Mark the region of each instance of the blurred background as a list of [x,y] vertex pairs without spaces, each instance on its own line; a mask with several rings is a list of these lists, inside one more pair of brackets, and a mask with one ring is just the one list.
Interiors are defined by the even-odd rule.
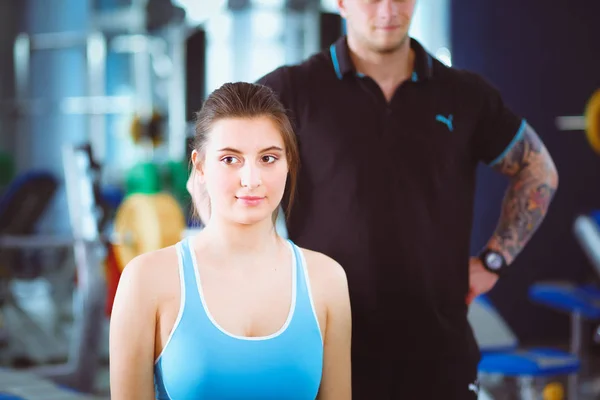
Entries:
[[[227,81],[253,81],[281,65],[298,63],[314,53],[328,48],[345,30],[334,0],[0,0],[0,368],[0,391],[29,398],[55,387],[70,394],[108,396],[108,326],[111,303],[122,266],[136,254],[165,245],[201,227],[193,221],[186,187],[193,120],[206,95]],[[444,64],[479,72],[500,90],[507,104],[536,128],[554,157],[561,179],[558,193],[543,226],[516,261],[515,273],[501,280],[485,300],[488,319],[493,308],[495,326],[471,315],[481,345],[508,340],[507,351],[541,345],[564,350],[581,360],[593,359],[597,352],[595,334],[600,317],[599,277],[592,244],[600,202],[600,155],[589,142],[589,127],[591,98],[600,87],[600,36],[598,32],[599,0],[551,3],[544,1],[419,0],[410,33]],[[472,244],[474,254],[485,244],[496,224],[507,181],[483,167],[479,172]],[[594,382],[596,371],[586,367],[587,381]],[[580,366],[565,375],[581,374]]]

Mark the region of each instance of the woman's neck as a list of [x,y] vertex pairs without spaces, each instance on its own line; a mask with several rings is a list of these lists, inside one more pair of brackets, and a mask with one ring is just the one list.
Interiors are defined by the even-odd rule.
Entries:
[[233,257],[251,254],[259,255],[275,248],[279,240],[274,224],[271,219],[267,219],[258,223],[249,225],[241,224],[229,221],[224,221],[215,219],[219,217],[214,216],[203,230],[202,235],[207,244],[215,251]]

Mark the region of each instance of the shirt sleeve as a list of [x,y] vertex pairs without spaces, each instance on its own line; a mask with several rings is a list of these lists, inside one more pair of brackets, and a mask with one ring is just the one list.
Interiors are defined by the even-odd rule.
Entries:
[[488,165],[492,166],[501,160],[515,143],[519,140],[523,133],[526,123],[524,119],[516,114],[505,104],[499,91],[488,82],[479,76],[475,76],[477,92],[480,94],[479,99],[480,103],[474,140],[474,150],[476,159]]

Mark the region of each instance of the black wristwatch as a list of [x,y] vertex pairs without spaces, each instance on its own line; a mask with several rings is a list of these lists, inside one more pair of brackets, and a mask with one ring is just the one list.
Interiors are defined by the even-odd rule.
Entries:
[[505,258],[500,252],[486,248],[480,253],[479,258],[486,269],[487,270],[500,276],[506,268],[507,264]]

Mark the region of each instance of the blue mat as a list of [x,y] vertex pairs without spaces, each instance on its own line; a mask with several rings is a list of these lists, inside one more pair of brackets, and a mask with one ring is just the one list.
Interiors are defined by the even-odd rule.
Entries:
[[509,377],[524,376],[533,376],[533,377],[566,375],[579,372],[580,366],[580,362],[576,356],[562,351],[550,349],[535,348],[527,350],[518,350],[513,352],[493,353],[484,354],[479,364],[479,372],[494,374],[498,374]]

